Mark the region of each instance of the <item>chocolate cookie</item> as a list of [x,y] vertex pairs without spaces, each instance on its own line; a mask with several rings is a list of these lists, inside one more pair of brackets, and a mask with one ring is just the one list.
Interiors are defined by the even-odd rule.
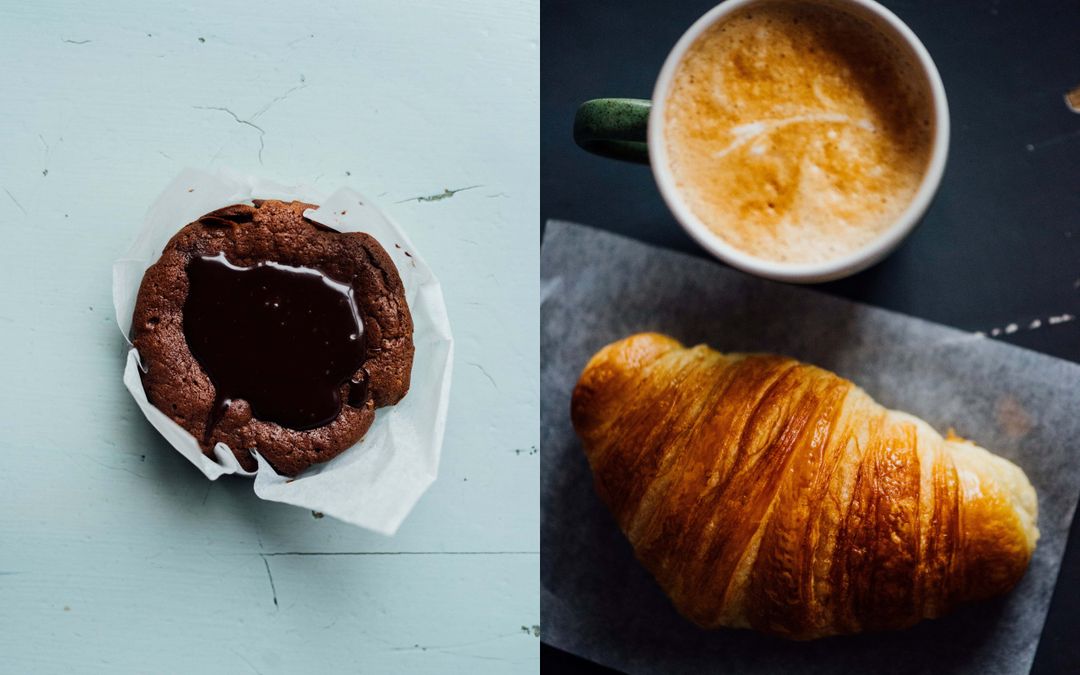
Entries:
[[397,403],[408,392],[413,355],[412,322],[401,281],[391,258],[375,239],[365,233],[341,233],[302,217],[311,204],[256,200],[253,205],[233,205],[206,215],[181,229],[167,244],[160,259],[143,275],[133,318],[132,337],[143,367],[142,379],[149,401],[197,438],[208,457],[217,442],[227,443],[243,467],[252,471],[257,465],[250,451],[256,450],[281,474],[294,476],[313,464],[329,460],[359,440],[372,424],[376,408]]

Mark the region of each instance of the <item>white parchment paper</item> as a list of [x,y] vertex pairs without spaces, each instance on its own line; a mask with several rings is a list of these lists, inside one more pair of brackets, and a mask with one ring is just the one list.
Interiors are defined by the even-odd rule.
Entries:
[[[542,248],[541,371],[541,546],[541,604],[544,640],[556,647],[631,673],[1027,673],[1032,663],[1053,590],[1080,489],[1080,366],[935,324],[796,287],[767,282],[708,261],[660,249],[587,227],[550,221]],[[570,394],[583,367],[596,349],[632,333],[651,330],[668,333],[689,345],[705,343],[724,351],[767,351],[785,354],[831,369],[862,386],[883,405],[916,414],[943,432],[949,428],[1022,466],[1038,491],[1040,540],[1026,576],[1010,594],[901,631],[796,643],[743,630],[703,631],[678,615],[656,583],[634,558],[631,547],[595,493],[591,473],[569,419]]]
[[213,460],[202,453],[195,438],[148,402],[139,374],[136,349],[129,350],[123,381],[150,423],[183,455],[212,480],[224,474],[254,475],[254,491],[259,497],[325,513],[338,519],[391,536],[436,477],[445,426],[451,376],[453,341],[440,285],[404,232],[365,197],[345,187],[326,197],[310,186],[287,186],[225,170],[215,175],[187,168],[170,183],[150,208],[130,249],[113,266],[113,298],[118,324],[127,339],[137,294],[145,270],[156,261],[167,242],[180,228],[204,214],[229,205],[259,199],[301,200],[321,206],[304,214],[312,220],[344,232],[363,231],[374,236],[391,256],[400,273],[414,322],[415,353],[409,393],[399,404],[378,410],[374,423],[361,441],[328,462],[311,467],[295,479],[281,476],[257,453],[258,469],[254,474],[244,471],[226,445],[218,443]]

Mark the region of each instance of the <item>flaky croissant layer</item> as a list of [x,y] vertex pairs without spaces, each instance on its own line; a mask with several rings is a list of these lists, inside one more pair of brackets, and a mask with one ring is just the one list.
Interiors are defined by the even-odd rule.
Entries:
[[588,363],[572,396],[572,419],[593,471],[596,488],[646,566],[682,614],[703,627],[748,627],[797,639],[906,627],[922,619],[940,616],[960,603],[994,596],[1011,589],[1024,574],[1038,538],[1036,493],[1021,468],[953,435],[946,439],[917,417],[883,408],[852,383],[828,371],[775,355],[722,354],[705,346],[687,348],[664,334],[638,334],[604,347]]

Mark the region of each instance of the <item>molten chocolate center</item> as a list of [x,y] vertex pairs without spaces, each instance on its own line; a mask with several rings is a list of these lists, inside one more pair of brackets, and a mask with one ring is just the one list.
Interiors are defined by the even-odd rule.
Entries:
[[207,437],[233,400],[242,399],[249,403],[255,418],[295,430],[306,430],[326,425],[340,414],[342,388],[364,363],[363,326],[351,286],[330,278],[317,269],[263,261],[251,267],[236,267],[221,254],[192,258],[187,267],[189,290],[183,309],[183,329],[189,348],[215,386],[216,396],[207,430]]

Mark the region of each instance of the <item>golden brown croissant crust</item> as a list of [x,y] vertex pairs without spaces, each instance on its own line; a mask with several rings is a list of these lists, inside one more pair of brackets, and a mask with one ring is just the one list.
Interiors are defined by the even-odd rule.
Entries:
[[572,419],[593,471],[597,491],[634,547],[637,556],[685,616],[703,627],[748,627],[797,639],[902,627],[945,613],[958,604],[1004,593],[1022,577],[1037,541],[1035,493],[1023,472],[1011,463],[955,436],[945,439],[918,418],[881,407],[855,385],[830,372],[782,356],[722,354],[704,346],[689,348],[662,334],[639,334],[604,347],[588,363],[572,396]]

